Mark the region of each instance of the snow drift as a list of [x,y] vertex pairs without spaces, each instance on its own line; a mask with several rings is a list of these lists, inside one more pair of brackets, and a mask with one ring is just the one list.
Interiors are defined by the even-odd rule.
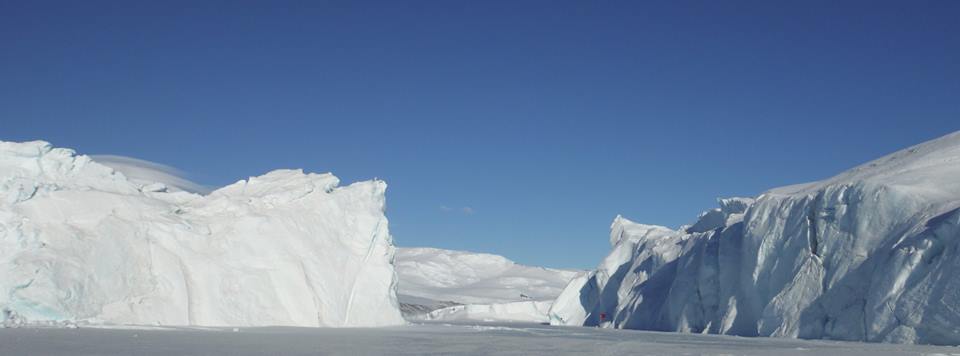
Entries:
[[122,324],[207,325],[377,326],[403,323],[395,293],[396,278],[391,262],[394,252],[383,211],[385,182],[369,181],[338,187],[339,180],[331,174],[306,174],[297,170],[278,170],[224,187],[204,196],[170,189],[161,183],[147,184],[127,179],[123,174],[67,149],[53,148],[47,142],[0,143],[0,304],[5,322],[20,320],[44,321],[77,320]]
[[[906,343],[960,344],[960,131],[886,156],[823,181],[774,189],[754,199],[720,200],[720,208],[704,212],[695,224],[678,229],[638,224],[617,216],[611,227],[612,251],[593,273],[576,278],[568,285],[549,311],[552,325],[599,325],[621,328],[759,336],[818,338]],[[601,322],[600,313],[609,316]]]

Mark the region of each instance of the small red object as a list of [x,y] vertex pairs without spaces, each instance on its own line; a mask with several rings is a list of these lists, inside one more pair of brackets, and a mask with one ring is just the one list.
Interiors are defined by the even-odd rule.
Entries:
[[601,322],[604,321],[605,321],[606,317],[606,313],[600,313],[600,318]]

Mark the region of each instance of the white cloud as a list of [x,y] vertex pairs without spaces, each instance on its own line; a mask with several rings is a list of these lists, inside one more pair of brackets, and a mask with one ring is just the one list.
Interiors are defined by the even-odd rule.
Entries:
[[193,182],[183,177],[184,173],[178,169],[162,164],[125,156],[113,155],[92,155],[91,158],[98,163],[108,166],[118,171],[131,180],[140,184],[162,183],[172,190],[181,190],[196,193],[205,194],[211,191],[209,187]]

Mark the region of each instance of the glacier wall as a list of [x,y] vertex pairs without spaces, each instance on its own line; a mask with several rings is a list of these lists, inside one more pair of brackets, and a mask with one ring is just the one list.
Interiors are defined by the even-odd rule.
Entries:
[[824,181],[773,189],[754,199],[721,199],[719,208],[704,212],[695,224],[677,229],[638,224],[617,216],[611,227],[611,252],[593,272],[571,281],[549,311],[552,325],[597,325],[608,327],[685,332],[906,343],[960,344],[960,131],[875,160]]
[[280,170],[229,185],[204,196],[169,189],[161,184],[139,184],[83,155],[39,141],[24,143],[0,142],[0,306],[5,321],[21,320],[42,321],[81,320],[118,324],[145,324],[227,326],[281,325],[304,326],[377,326],[403,323],[396,296],[396,278],[392,263],[394,251],[384,212],[384,181],[366,181],[339,188],[339,180],[331,174],[306,174],[297,170]]

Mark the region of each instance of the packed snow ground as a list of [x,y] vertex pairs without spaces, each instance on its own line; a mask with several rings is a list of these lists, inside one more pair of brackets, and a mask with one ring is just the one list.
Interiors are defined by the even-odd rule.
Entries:
[[330,174],[306,174],[298,170],[280,170],[243,180],[203,195],[172,189],[164,184],[132,179],[85,156],[38,141],[23,143],[0,142],[0,320],[9,325],[50,321],[81,320],[119,324],[204,325],[380,326],[403,324],[395,292],[396,278],[391,262],[394,250],[384,213],[386,183],[368,180],[340,188],[338,179]]
[[635,223],[618,216],[612,224],[610,242],[614,248],[594,272],[571,281],[550,311],[551,323],[559,325],[600,325],[606,327],[739,335],[837,339],[905,343],[960,344],[960,131],[892,154],[860,166],[823,181],[773,189],[754,199],[741,198],[720,200],[720,207],[703,213],[695,224],[677,229]]
[[492,324],[466,325],[425,323],[399,327],[369,328],[308,328],[286,327],[252,328],[202,328],[51,329],[25,328],[0,330],[0,354],[9,356],[30,355],[174,355],[192,354],[213,355],[518,355],[830,355],[960,355],[960,348],[911,345],[877,344],[771,338],[751,338],[716,335],[687,334],[595,328],[559,327],[531,324]]

